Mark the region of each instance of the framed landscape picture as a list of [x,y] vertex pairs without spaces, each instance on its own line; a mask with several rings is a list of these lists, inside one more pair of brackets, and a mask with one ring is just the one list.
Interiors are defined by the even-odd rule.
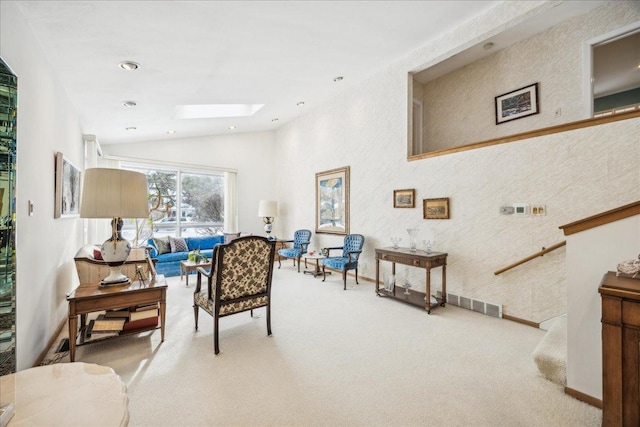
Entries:
[[348,166],[327,171],[316,173],[316,233],[324,233],[345,235],[349,233],[349,174],[350,170]]
[[62,152],[57,152],[55,156],[55,205],[54,218],[69,217],[74,217],[79,215],[81,176],[80,170],[64,156]]
[[415,189],[403,189],[401,190],[394,190],[394,208],[415,208]]
[[449,219],[450,215],[449,204],[449,198],[437,198],[433,199],[423,199],[423,215],[424,219]]
[[496,119],[496,125],[509,121],[521,118],[527,116],[539,113],[538,82],[529,86],[524,87],[496,97],[495,96]]

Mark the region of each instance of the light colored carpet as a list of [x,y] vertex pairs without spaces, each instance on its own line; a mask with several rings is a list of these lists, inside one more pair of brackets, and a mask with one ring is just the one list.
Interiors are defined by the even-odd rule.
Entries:
[[566,383],[567,342],[567,323],[566,316],[562,316],[555,320],[543,338],[533,351],[532,355],[536,363],[541,374],[546,378],[559,384],[564,386]]
[[273,336],[267,337],[264,309],[257,311],[263,316],[251,318],[248,313],[221,318],[220,355],[213,354],[213,327],[211,317],[201,311],[199,332],[194,331],[192,300],[195,276],[191,277],[189,289],[176,278],[169,278],[166,340],[160,344],[160,330],[116,339],[77,348],[77,360],[111,366],[127,384],[130,401],[130,426],[601,426],[601,411],[565,394],[561,386],[545,379],[538,371],[531,355],[545,331],[452,306],[436,308],[430,316],[422,309],[375,296],[373,284],[362,281],[357,287],[352,277],[348,279],[348,291],[343,291],[340,275],[327,276],[327,281],[297,272],[290,263],[283,263],[283,268],[274,272],[272,315]]

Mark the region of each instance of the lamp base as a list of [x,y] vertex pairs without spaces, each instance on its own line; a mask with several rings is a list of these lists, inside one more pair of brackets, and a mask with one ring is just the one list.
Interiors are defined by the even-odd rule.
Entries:
[[110,268],[110,274],[100,282],[104,286],[115,285],[121,285],[131,283],[130,279],[121,272],[121,268],[127,259],[131,250],[131,246],[129,242],[121,237],[122,218],[113,218],[112,223],[113,233],[111,237],[102,244],[101,249],[103,259]]

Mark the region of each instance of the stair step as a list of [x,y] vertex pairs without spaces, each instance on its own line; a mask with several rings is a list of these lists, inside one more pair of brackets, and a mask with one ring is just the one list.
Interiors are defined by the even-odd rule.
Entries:
[[566,385],[567,342],[567,327],[566,316],[561,316],[551,326],[541,341],[532,353],[534,360],[541,374],[548,379],[562,385]]

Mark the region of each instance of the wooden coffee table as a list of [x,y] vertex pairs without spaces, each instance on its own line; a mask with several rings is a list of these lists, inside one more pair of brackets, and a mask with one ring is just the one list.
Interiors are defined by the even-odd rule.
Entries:
[[189,274],[194,271],[199,267],[211,267],[211,261],[203,262],[196,262],[185,260],[180,262],[180,281],[183,277],[183,272],[186,276],[185,283],[188,288],[188,284]]
[[[306,253],[301,256],[301,258],[306,260],[315,260],[315,267],[313,271],[308,271],[306,270],[302,273],[307,274],[312,274],[315,278],[323,274],[323,272],[320,265],[320,260],[327,258],[321,254],[317,253],[312,254]],[[331,274],[331,272],[326,272],[325,274]]]
[[[154,280],[149,281],[145,284],[137,281],[127,285],[113,286],[102,286],[98,283],[89,283],[81,284],[66,297],[69,304],[69,353],[70,361],[74,363],[76,345],[84,344],[84,332],[86,328],[86,318],[88,313],[119,309],[148,304],[159,303],[160,309],[161,341],[164,341],[165,325],[166,299],[167,282],[163,275],[157,275]],[[132,334],[151,330],[157,327],[141,328],[129,331],[121,331],[120,335]],[[80,316],[80,330],[78,330],[78,316]]]

